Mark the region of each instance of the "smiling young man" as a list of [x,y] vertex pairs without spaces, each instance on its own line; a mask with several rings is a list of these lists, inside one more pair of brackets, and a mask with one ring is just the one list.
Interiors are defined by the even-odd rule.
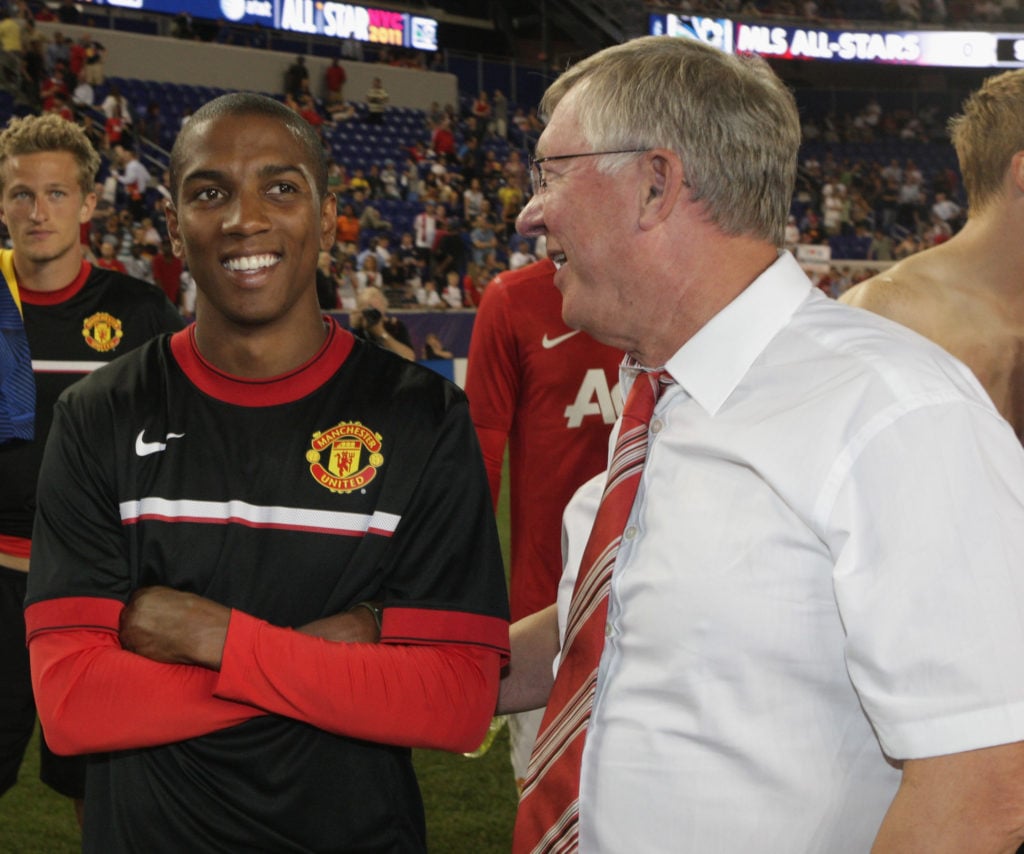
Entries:
[[[487,483],[463,393],[430,371],[356,339],[319,311],[314,283],[318,254],[333,242],[336,218],[321,147],[303,120],[272,99],[242,94],[221,97],[196,112],[172,150],[169,228],[175,251],[186,258],[198,287],[195,326],[155,342],[69,392],[59,401],[40,481],[40,509],[26,615],[39,712],[58,750],[104,754],[89,764],[84,837],[86,851],[351,850],[408,852],[426,850],[424,819],[409,747],[473,750],[484,735],[493,712],[501,661],[507,649],[507,601]],[[381,609],[380,644],[346,642],[375,636]]]
[[[181,329],[182,320],[158,289],[137,279],[91,266],[83,257],[79,228],[90,220],[97,200],[93,191],[99,157],[81,128],[55,115],[12,119],[0,136],[0,219],[8,229],[13,249],[0,251],[0,272],[20,296],[36,386],[35,439],[0,448],[0,592],[0,794],[13,784],[36,719],[24,640],[23,606],[35,508],[36,482],[54,403],[64,389],[87,373],[163,332]],[[84,763],[80,760],[60,760],[42,742],[42,779],[64,795],[82,798]]]

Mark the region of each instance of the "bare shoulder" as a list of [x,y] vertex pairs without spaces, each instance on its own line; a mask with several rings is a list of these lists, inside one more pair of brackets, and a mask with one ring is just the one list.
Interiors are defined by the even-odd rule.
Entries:
[[941,257],[928,251],[906,259],[873,277],[851,288],[839,298],[842,302],[855,307],[863,308],[919,331],[931,326],[945,313],[950,298],[948,277],[943,275],[944,263]]

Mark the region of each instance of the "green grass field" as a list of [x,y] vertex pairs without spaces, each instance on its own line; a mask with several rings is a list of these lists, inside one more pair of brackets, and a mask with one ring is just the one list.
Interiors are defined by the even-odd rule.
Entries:
[[[432,751],[416,751],[415,762],[426,806],[429,851],[439,854],[506,854],[509,850],[517,798],[508,756],[507,728],[502,728],[489,751],[478,759]],[[43,785],[38,778],[38,748],[34,739],[20,773],[18,784],[0,799],[0,854],[71,854],[80,850],[78,829],[71,803]],[[508,566],[508,511],[506,472],[498,515],[499,529]]]

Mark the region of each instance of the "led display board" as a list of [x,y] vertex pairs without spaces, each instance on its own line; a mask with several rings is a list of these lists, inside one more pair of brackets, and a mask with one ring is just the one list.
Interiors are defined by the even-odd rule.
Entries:
[[793,60],[844,62],[865,62],[896,65],[992,68],[997,67],[1024,67],[1024,33],[998,33],[975,31],[895,31],[852,28],[834,29],[810,28],[671,14],[653,14],[650,23],[650,32],[702,40],[728,52],[753,53],[769,58]]
[[324,0],[100,0],[94,4],[175,15],[184,12],[194,17],[260,26],[280,31],[354,40],[368,43],[433,51],[437,50],[437,21],[433,18]]

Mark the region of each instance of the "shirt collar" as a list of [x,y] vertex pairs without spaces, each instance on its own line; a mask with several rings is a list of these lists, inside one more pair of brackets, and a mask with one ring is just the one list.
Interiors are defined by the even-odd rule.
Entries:
[[[777,260],[691,338],[667,361],[665,367],[676,382],[709,414],[716,413],[775,335],[783,328],[797,308],[807,297],[813,286],[789,252],[781,252]],[[622,364],[623,395],[627,394],[639,367]]]

